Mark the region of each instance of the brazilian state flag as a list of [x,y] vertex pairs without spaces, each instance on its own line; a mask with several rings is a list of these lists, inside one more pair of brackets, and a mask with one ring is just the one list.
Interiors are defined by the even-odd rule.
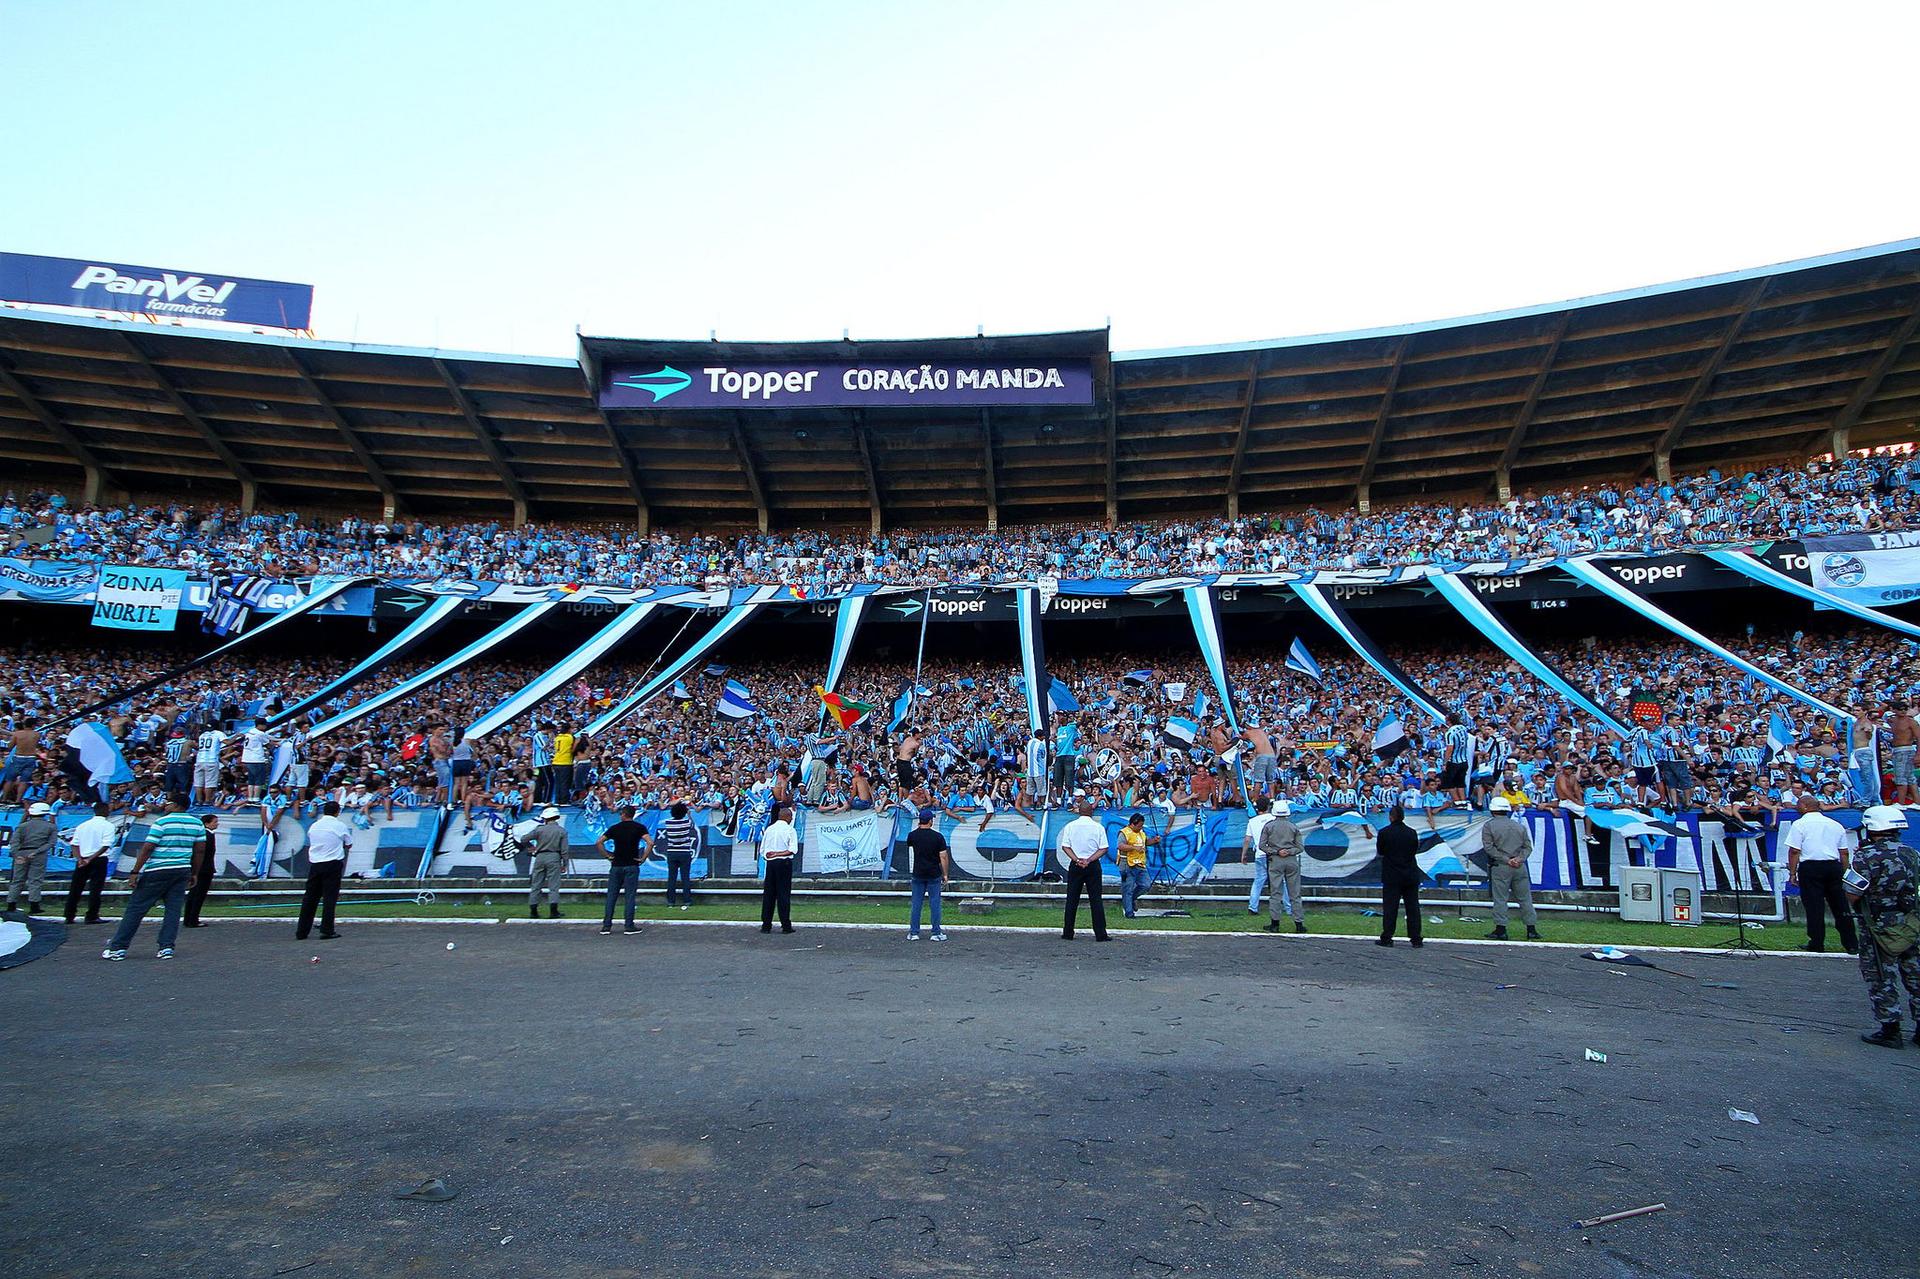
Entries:
[[828,693],[822,685],[814,688],[828,713],[832,715],[841,730],[850,730],[864,720],[876,710],[876,706],[845,697],[838,693]]

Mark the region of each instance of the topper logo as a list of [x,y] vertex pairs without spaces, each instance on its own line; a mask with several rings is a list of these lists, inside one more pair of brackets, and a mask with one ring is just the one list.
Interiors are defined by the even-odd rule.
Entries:
[[1519,578],[1497,578],[1477,577],[1471,579],[1477,592],[1484,594],[1492,594],[1505,590],[1518,589],[1521,584]]
[[1371,596],[1376,589],[1372,586],[1335,586],[1331,589],[1335,599],[1351,599]]
[[226,281],[218,286],[210,285],[200,276],[179,277],[167,271],[158,279],[143,279],[120,275],[110,267],[89,264],[70,286],[78,292],[98,285],[111,293],[146,296],[175,303],[183,299],[200,304],[216,304],[225,302],[237,286],[236,281]]
[[1683,578],[1685,566],[1681,564],[1673,564],[1613,569],[1614,573],[1623,583],[1631,585],[1643,585],[1658,581],[1674,581]]
[[1101,598],[1068,597],[1070,598],[1057,598],[1053,601],[1050,611],[1057,613],[1083,613],[1108,610],[1108,600]]
[[933,612],[954,615],[963,614],[984,613],[986,605],[986,598],[960,599],[941,599],[937,598],[932,601]]

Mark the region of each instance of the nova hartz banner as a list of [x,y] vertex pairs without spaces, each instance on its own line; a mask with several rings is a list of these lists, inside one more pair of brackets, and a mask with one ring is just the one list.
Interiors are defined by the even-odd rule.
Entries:
[[613,362],[600,371],[599,402],[603,408],[722,410],[812,407],[930,407],[1089,406],[1094,400],[1091,360],[1059,360],[1035,363],[952,361],[914,363],[894,360],[823,360],[713,364],[708,357],[689,352],[691,358],[647,363]]
[[189,577],[185,571],[114,565],[104,565],[100,570],[91,625],[104,628],[155,631],[172,631]]
[[135,313],[160,318],[215,321],[293,329],[309,328],[313,286],[292,283],[105,262],[0,252],[0,299],[26,303]]

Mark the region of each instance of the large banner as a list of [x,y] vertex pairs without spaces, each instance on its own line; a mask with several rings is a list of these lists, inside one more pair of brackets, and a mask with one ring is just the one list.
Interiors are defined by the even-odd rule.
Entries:
[[814,816],[807,822],[807,837],[812,843],[814,856],[803,863],[802,870],[818,874],[879,875],[883,870],[893,838],[894,820],[873,810]]
[[600,370],[599,404],[605,408],[724,410],[811,407],[917,407],[1090,406],[1094,399],[1093,363],[1087,359],[1056,360],[1040,364],[989,363],[969,360],[930,363],[871,359],[839,359],[713,364],[709,354],[690,349],[684,357],[642,363],[610,362]]
[[1920,532],[1849,535],[1806,540],[1810,585],[1853,603],[1877,608],[1920,600]]
[[309,329],[313,289],[310,285],[227,276],[198,274],[180,270],[0,252],[0,299],[26,303],[145,314],[153,317],[217,321],[291,329]]
[[46,561],[32,561],[0,557],[0,599],[48,603],[81,603],[92,599],[97,570],[91,565]]
[[99,580],[95,592],[91,625],[104,628],[151,631],[173,631],[188,577],[186,571],[106,564],[99,571]]

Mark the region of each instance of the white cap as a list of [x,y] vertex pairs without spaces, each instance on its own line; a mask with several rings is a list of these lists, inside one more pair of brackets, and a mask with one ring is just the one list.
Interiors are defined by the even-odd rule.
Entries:
[[1288,816],[1291,812],[1290,806],[1285,799],[1277,799],[1272,802],[1269,811],[1272,816]]
[[539,818],[542,821],[549,821],[557,819],[561,816],[560,810],[556,807],[548,806],[541,811]]
[[1906,813],[1897,807],[1883,804],[1868,807],[1862,813],[1862,827],[1871,832],[1884,832],[1904,829],[1909,825]]
[[46,816],[51,814],[52,810],[50,804],[43,802],[36,802],[29,807],[28,812],[28,816]]
[[1511,803],[1504,796],[1495,796],[1491,801],[1489,807],[1491,813],[1511,813]]

